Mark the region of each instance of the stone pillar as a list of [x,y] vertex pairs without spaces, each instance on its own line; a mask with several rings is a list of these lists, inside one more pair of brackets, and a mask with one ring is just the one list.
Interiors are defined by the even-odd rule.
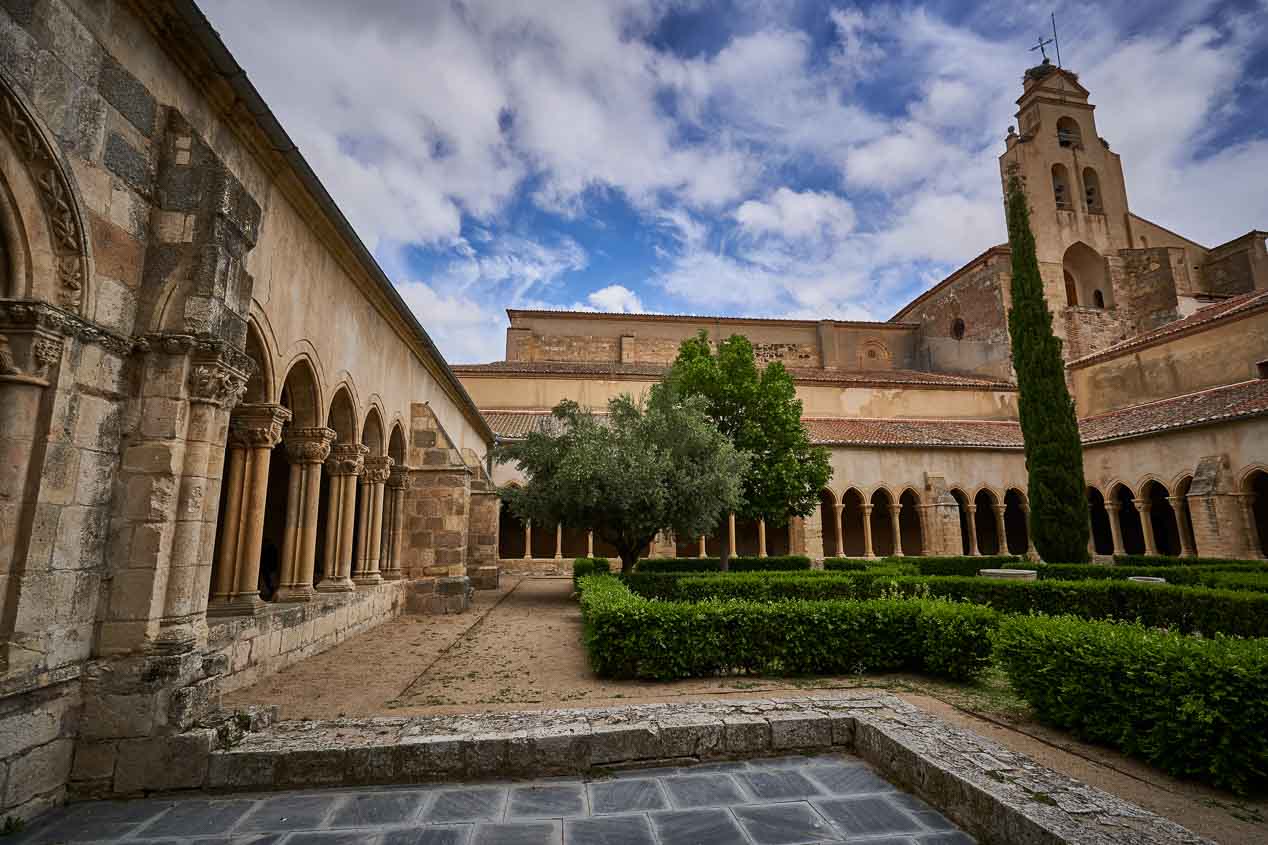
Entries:
[[254,404],[240,406],[230,419],[227,507],[221,525],[216,591],[208,608],[209,615],[258,613],[264,604],[259,594],[259,572],[271,452],[281,439],[283,426],[291,417],[291,412],[280,405]]
[[875,558],[873,548],[871,520],[870,517],[874,507],[871,503],[866,503],[861,506],[863,517],[864,543],[864,558]]
[[824,519],[823,504],[818,503],[811,515],[803,520],[803,534],[805,546],[805,553],[813,561],[822,560],[826,555],[823,532]]
[[322,465],[329,455],[331,443],[337,434],[331,429],[319,427],[288,430],[284,441],[290,463],[286,526],[282,551],[278,602],[300,602],[310,600],[313,594],[313,585]]
[[1195,557],[1197,553],[1190,542],[1189,536],[1191,531],[1186,498],[1179,496],[1168,496],[1167,500],[1171,506],[1175,515],[1181,548],[1180,557]]
[[1121,526],[1119,515],[1120,503],[1116,501],[1104,503],[1109,518],[1112,536],[1113,548],[1112,555],[1120,555],[1124,554],[1124,549],[1122,541]]
[[525,520],[524,525],[524,548],[523,559],[528,560],[532,559],[532,551],[531,547],[532,537],[532,529],[531,520]]
[[1151,517],[1152,503],[1136,498],[1133,503],[1139,515],[1143,534],[1146,555],[1156,555],[1157,551]]
[[972,556],[980,556],[980,551],[978,545],[976,526],[976,505],[971,503],[966,506],[967,519],[969,536],[969,554]]
[[833,504],[835,527],[835,548],[837,557],[844,557],[843,516],[844,504]]
[[1021,507],[1025,521],[1026,527],[1027,550],[1026,554],[1028,558],[1037,560],[1038,556],[1033,537],[1033,532],[1030,521],[1030,509],[1028,503],[1022,503]]
[[401,550],[404,534],[404,509],[405,499],[404,492],[408,482],[408,466],[392,466],[387,483],[386,490],[388,496],[385,514],[388,521],[385,537],[387,544],[386,564],[381,572],[383,580],[398,580],[402,577],[401,564]]
[[736,518],[733,512],[728,515],[728,545],[730,556],[735,558],[736,554]]
[[900,526],[901,503],[889,504],[889,509],[893,538],[894,556],[899,557],[904,556]]
[[356,507],[356,485],[363,470],[365,457],[369,450],[365,445],[351,443],[341,443],[333,446],[325,467],[330,478],[327,511],[323,579],[315,589],[324,592],[342,592],[355,590],[355,585],[350,577],[353,551],[352,539]]
[[356,555],[356,570],[353,580],[359,586],[370,586],[381,582],[380,569],[385,486],[394,463],[392,458],[385,456],[366,457],[360,481],[361,492],[360,525]]
[[557,523],[556,526],[555,538],[556,540],[554,558],[558,560],[562,559],[562,523]]
[[587,535],[587,555],[590,559],[594,557],[594,534],[593,530],[588,530]]
[[1006,507],[1004,504],[994,504],[993,508],[995,516],[996,528],[998,540],[998,553],[1002,555],[1011,554],[1008,547],[1004,515]]
[[766,542],[766,526],[764,517],[760,517],[758,521],[758,557],[763,558],[767,557]]
[[707,539],[705,535],[701,535],[699,538],[699,550],[698,557],[703,559],[703,558],[707,557]]

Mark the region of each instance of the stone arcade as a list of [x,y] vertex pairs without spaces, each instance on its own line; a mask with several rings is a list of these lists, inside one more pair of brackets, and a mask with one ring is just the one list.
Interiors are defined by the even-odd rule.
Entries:
[[[784,527],[722,525],[740,552],[868,555],[1027,550],[1025,479],[1006,335],[1008,250],[992,248],[883,323],[511,312],[505,361],[450,369],[192,0],[1,0],[0,26],[0,816],[30,817],[66,799],[199,785],[212,754],[251,719],[219,716],[219,697],[405,611],[462,611],[471,587],[496,585],[498,566],[555,565],[559,558],[602,550],[581,526],[521,526],[500,514],[486,455],[495,437],[519,437],[564,396],[598,408],[613,393],[651,385],[688,333],[746,333],[764,356],[792,366],[813,437],[831,448],[835,477],[816,517]],[[1028,179],[1042,262],[1083,423],[1095,550],[1262,557],[1268,530],[1268,260],[1261,231],[1209,250],[1129,213],[1119,160],[1097,136],[1086,92],[1072,74],[1043,66],[1030,72],[1001,166]],[[718,538],[663,538],[655,553],[713,554]]]

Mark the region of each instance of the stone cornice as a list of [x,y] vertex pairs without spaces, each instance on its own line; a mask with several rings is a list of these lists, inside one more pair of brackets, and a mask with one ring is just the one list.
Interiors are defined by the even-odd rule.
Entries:
[[135,341],[131,338],[100,326],[80,316],[53,304],[38,300],[12,299],[0,299],[0,331],[11,330],[38,330],[66,338],[74,338],[86,343],[96,344],[119,356],[126,356],[132,352]]

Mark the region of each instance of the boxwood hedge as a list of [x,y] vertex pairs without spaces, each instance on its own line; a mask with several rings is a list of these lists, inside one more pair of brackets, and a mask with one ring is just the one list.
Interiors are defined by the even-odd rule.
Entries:
[[[649,558],[640,560],[636,567],[636,571],[645,573],[662,572],[721,572],[721,558],[675,557],[672,558]],[[730,571],[790,571],[811,569],[810,557],[793,555],[784,556],[752,557],[735,556],[730,559],[729,566]]]
[[[1015,568],[1021,564],[1021,558],[1014,555],[984,555],[980,556],[933,556],[898,559],[909,561],[914,564],[922,575],[937,576],[976,576],[979,570],[991,568]],[[1030,568],[1028,564],[1024,568]]]
[[1200,566],[1227,565],[1244,565],[1262,563],[1258,561],[1241,559],[1204,558],[1196,557],[1179,557],[1159,555],[1142,555],[1125,554],[1113,556],[1115,565],[1140,566],[1175,566],[1179,565]]
[[994,637],[995,654],[1016,692],[1032,706],[1041,720],[1092,741],[1117,747],[1174,775],[1195,778],[1239,792],[1262,791],[1268,784],[1268,646],[1264,640],[1206,639],[1155,631],[1130,623],[1089,622],[1068,617],[1016,617],[1004,618]]
[[578,591],[580,579],[590,574],[610,574],[611,570],[610,562],[607,558],[597,557],[593,558],[578,558],[574,560],[572,568],[574,591]]
[[989,663],[991,635],[999,615],[989,608],[927,599],[881,599],[861,601],[795,601],[764,602],[711,600],[693,603],[649,600],[635,594],[619,579],[591,575],[582,581],[581,603],[586,647],[593,670],[602,677],[671,679],[742,673],[825,674],[910,670],[958,680],[971,678]]
[[1268,564],[1251,562],[1217,562],[1199,566],[1192,565],[1151,566],[1090,564],[1039,564],[1034,566],[1041,580],[1125,579],[1136,576],[1162,577],[1172,584],[1213,586],[1219,579],[1213,577],[1216,573],[1233,572],[1268,573]]

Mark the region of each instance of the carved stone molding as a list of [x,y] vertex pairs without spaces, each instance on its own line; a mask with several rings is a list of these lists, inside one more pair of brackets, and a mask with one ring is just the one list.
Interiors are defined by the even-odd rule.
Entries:
[[331,447],[330,455],[325,464],[326,472],[332,476],[359,475],[363,472],[365,458],[370,448],[361,444],[341,443]]
[[291,412],[280,404],[241,404],[234,412],[230,420],[230,444],[246,448],[271,448],[281,441],[283,427],[292,417]]
[[363,477],[365,483],[386,483],[389,479],[394,461],[391,457],[383,456],[365,458]]
[[401,464],[391,466],[389,477],[386,483],[389,488],[398,489],[405,489],[408,485],[408,477],[410,470],[408,466]]
[[132,339],[99,327],[79,316],[46,302],[32,300],[0,299],[0,331],[39,331],[64,338],[75,338],[82,342],[96,344],[117,355],[126,356],[135,347]]
[[291,428],[287,431],[284,441],[290,463],[305,464],[324,463],[329,456],[332,442],[338,434],[332,429],[321,427]]
[[190,368],[188,379],[189,398],[191,402],[210,404],[231,408],[237,405],[246,390],[247,382],[246,374],[215,361],[196,363]]
[[62,306],[76,311],[81,310],[84,284],[89,273],[85,231],[70,182],[59,154],[40,129],[35,119],[12,89],[4,75],[0,75],[0,129],[12,140],[32,179],[38,187],[50,234],[50,245],[57,262],[60,285],[58,299]]

